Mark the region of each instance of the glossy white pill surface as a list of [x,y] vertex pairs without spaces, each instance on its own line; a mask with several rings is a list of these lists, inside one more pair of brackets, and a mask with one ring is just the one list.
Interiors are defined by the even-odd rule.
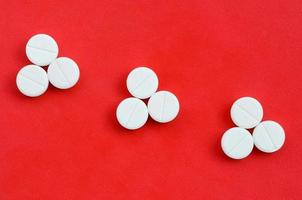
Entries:
[[261,121],[263,117],[263,109],[261,105],[255,98],[249,97],[242,97],[234,102],[231,108],[231,117],[233,122],[239,127],[248,129],[257,126]]
[[127,78],[127,88],[131,95],[137,98],[144,99],[148,98],[153,94],[155,93],[158,87],[158,80],[157,76],[154,71],[146,67],[140,67],[133,69],[129,74]]
[[134,130],[139,128],[143,126],[146,122],[148,118],[148,112],[146,104],[141,100],[137,98],[131,97],[122,101],[118,106],[116,111],[116,115],[117,119],[121,126],[122,126],[127,129]]
[[36,97],[42,95],[47,89],[49,84],[46,72],[44,69],[38,66],[34,65],[28,65],[24,67],[18,72],[16,79],[16,83],[18,88],[21,93],[27,96],[32,97]]
[[235,127],[228,130],[224,133],[222,138],[221,141],[221,146],[224,153],[229,157],[235,159],[242,159],[248,156],[252,151],[254,143],[253,142],[253,138],[249,131],[245,129],[237,127]]
[[253,137],[255,145],[259,150],[267,153],[271,153],[276,151],[280,149],[283,145],[285,141],[285,134],[284,130],[281,125],[276,122],[272,121],[264,121],[257,125],[253,132]]
[[180,106],[177,98],[173,93],[166,91],[159,91],[152,95],[148,102],[148,111],[152,119],[153,119],[158,122],[164,123],[169,122],[176,118],[177,114],[178,116]]
[[52,85],[60,89],[67,89],[72,87],[77,83],[79,79],[80,73],[78,66],[72,59],[65,57],[60,57],[53,61],[52,61],[47,70],[48,78]]
[[50,36],[45,34],[37,34],[30,38],[26,45],[26,54],[29,60],[36,65],[41,66],[46,66],[50,64],[51,62],[57,58],[59,49],[57,44],[55,40]]

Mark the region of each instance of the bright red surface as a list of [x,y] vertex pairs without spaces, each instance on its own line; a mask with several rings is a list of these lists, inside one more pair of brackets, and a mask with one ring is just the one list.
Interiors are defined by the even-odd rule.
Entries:
[[[0,16],[1,71],[0,76],[0,200],[84,200],[115,199],[128,200],[171,199],[176,200],[193,199],[301,199],[302,177],[301,141],[302,95],[302,0],[238,0],[234,1],[222,0],[170,0],[146,1],[104,0],[56,1],[2,0]],[[231,104],[242,95],[256,97],[264,107],[264,119],[271,119],[280,123],[286,131],[286,142],[281,150],[273,154],[266,154],[254,149],[249,157],[240,161],[231,160],[221,152],[220,139],[224,131],[233,126],[229,113]],[[19,69],[29,63],[25,54],[25,44],[30,37],[38,33],[48,33],[56,39],[60,49],[59,55],[71,57],[78,63],[81,71],[80,81],[74,88],[64,91],[51,87],[43,96],[36,98],[24,97],[16,88],[15,77]],[[177,95],[181,104],[181,111],[176,120],[167,124],[159,124],[149,120],[141,130],[128,131],[120,127],[115,118],[115,110],[119,102],[129,96],[125,83],[127,75],[134,66],[149,66],[156,71],[160,82],[160,89],[169,90]]]

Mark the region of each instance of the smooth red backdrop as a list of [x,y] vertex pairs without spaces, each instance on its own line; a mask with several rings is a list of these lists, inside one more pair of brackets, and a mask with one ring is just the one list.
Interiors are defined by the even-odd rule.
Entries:
[[[302,199],[302,162],[301,158],[302,124],[302,93],[302,0],[164,0],[153,1],[103,0],[54,1],[2,0],[0,4],[0,69],[0,200],[126,200],[171,199],[175,200],[226,199]],[[229,113],[231,104],[242,95],[256,97],[264,107],[264,118],[278,121],[286,131],[286,142],[281,150],[273,154],[265,154],[255,149],[247,159],[236,161],[228,158],[221,152],[220,139],[224,131],[233,126]],[[60,46],[59,56],[68,56],[77,62],[81,71],[80,82],[70,90],[58,90],[51,86],[43,96],[36,98],[25,97],[16,89],[15,78],[18,70],[29,63],[25,54],[25,46],[28,39],[36,33],[47,33],[54,37]],[[115,109],[120,101],[130,96],[125,83],[127,75],[135,66],[150,66],[157,73],[160,83],[159,89],[173,91],[179,98],[181,109],[178,118],[169,124],[159,124],[149,120],[144,127],[136,131],[128,131],[120,127],[115,118]]]

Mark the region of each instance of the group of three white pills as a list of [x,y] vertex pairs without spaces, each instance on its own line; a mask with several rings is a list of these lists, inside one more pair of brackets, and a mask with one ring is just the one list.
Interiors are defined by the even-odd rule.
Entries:
[[[226,131],[223,135],[221,141],[221,146],[225,154],[230,157],[234,159],[241,159],[247,157],[252,151],[254,145],[261,151],[267,153],[272,153],[278,150],[283,146],[285,139],[285,134],[284,130],[280,124],[274,121],[269,120],[261,122],[263,117],[263,109],[260,103],[255,98],[249,97],[242,97],[234,102],[231,108],[231,118],[234,123],[237,127],[234,127]],[[251,129],[254,128],[252,135],[247,129]]]
[[[47,90],[49,82],[55,87],[61,89],[67,89],[72,87],[78,82],[80,74],[78,66],[72,59],[65,57],[57,58],[59,50],[57,43],[51,36],[44,34],[37,34],[30,38],[26,46],[26,54],[28,58],[33,64],[23,67],[18,73],[16,79],[17,86],[21,93],[30,97],[36,97],[41,95]],[[116,117],[121,126],[130,130],[134,130],[142,127],[147,121],[149,115],[154,120],[161,123],[166,123],[172,121],[178,115],[180,106],[177,97],[172,93],[168,91],[157,91],[159,83],[158,78],[155,72],[149,68],[145,67],[137,67],[129,73],[126,84],[129,92],[133,97],[127,98],[120,103],[116,110]],[[263,115],[263,109],[260,103],[256,99],[249,97],[244,97],[239,99],[232,105],[231,112],[232,121],[238,126],[230,129],[225,132],[221,140],[221,146],[225,154],[231,158],[236,159],[241,159],[247,157],[252,151],[254,145],[261,151],[268,153],[274,152],[280,149],[284,143],[285,139],[285,134],[283,128],[277,123],[273,121],[267,121],[261,122]],[[254,128],[252,136],[247,129]],[[48,66],[47,73],[42,67]],[[149,98],[147,106],[144,101]]]
[[[162,123],[166,123],[172,121],[177,115],[179,111],[179,102],[176,96],[172,93],[168,91],[160,91],[156,92],[158,88],[158,77],[154,71],[146,67],[138,67],[130,72],[127,78],[127,86],[129,93],[134,97],[127,98],[120,103],[117,108],[116,113],[117,118],[119,123],[124,127],[131,130],[137,129],[143,126],[147,121],[149,114],[153,120]],[[147,99],[150,98],[147,105],[140,99]]]
[[[36,97],[41,95],[48,89],[49,82],[55,87],[61,89],[67,89],[73,87],[77,83],[79,79],[80,73],[78,66],[72,59],[65,57],[58,57],[59,49],[57,43],[51,36],[44,34],[37,34],[30,38],[26,45],[26,54],[28,58],[33,64],[23,67],[18,73],[16,78],[16,82],[17,86],[21,93],[27,96],[32,97]],[[42,68],[48,66],[47,72]]]

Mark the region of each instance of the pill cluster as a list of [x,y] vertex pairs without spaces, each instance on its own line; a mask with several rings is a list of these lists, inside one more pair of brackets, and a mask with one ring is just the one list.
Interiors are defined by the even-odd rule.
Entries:
[[[158,88],[159,81],[157,76],[154,71],[149,68],[145,67],[137,67],[130,72],[127,78],[126,84],[129,92],[133,97],[127,98],[121,102],[118,106],[116,111],[116,115],[117,119],[121,126],[127,129],[134,130],[139,128],[143,126],[146,122],[149,114],[153,120],[162,123],[166,123],[172,121],[177,115],[179,111],[179,102],[176,96],[172,93],[168,91],[160,91],[156,92]],[[149,99],[147,105],[141,99]]]
[[[59,50],[57,43],[51,36],[44,34],[37,34],[30,38],[26,45],[26,54],[28,58],[33,64],[25,66],[18,72],[16,79],[16,83],[18,88],[21,93],[27,96],[32,97],[36,97],[41,95],[48,89],[49,82],[55,87],[61,89],[67,89],[73,87],[77,83],[79,79],[80,73],[78,66],[72,59],[65,57],[61,57],[57,58]],[[44,66],[48,66],[47,72],[41,67],[46,67]]]
[[[262,152],[270,153],[274,152],[278,150],[283,146],[285,139],[285,134],[284,130],[281,125],[276,122],[272,121],[265,121],[261,122],[263,117],[263,109],[260,103],[255,99],[251,97],[242,97],[234,102],[231,108],[231,118],[234,123],[237,127],[234,127],[226,131],[223,135],[221,141],[221,146],[224,153],[228,156],[234,159],[241,159],[247,157],[252,151],[254,145]],[[247,129],[252,129],[250,128],[254,128],[252,135]]]

